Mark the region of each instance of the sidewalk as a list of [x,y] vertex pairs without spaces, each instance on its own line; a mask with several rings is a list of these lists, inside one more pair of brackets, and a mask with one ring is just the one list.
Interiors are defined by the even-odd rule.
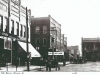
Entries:
[[[16,66],[7,66],[9,67],[5,66],[7,67],[1,67],[1,68],[0,72],[4,71],[5,73],[5,71],[12,72],[16,72]],[[35,72],[39,70],[41,67],[41,70],[46,67],[44,66],[39,67],[41,66],[37,66],[31,65],[30,67],[30,71]],[[22,71],[26,72],[25,71],[27,72],[27,66],[18,66],[17,69],[18,72],[24,72]]]
[[[29,72],[37,72],[41,71],[46,72],[46,66],[40,66],[30,65],[30,71]],[[0,73],[1,72],[7,72],[5,71],[12,72],[16,72],[16,66],[9,65],[7,68],[7,66],[5,67],[1,67]],[[27,70],[27,66],[18,66],[17,68],[17,72],[28,72]],[[62,66],[63,64],[63,62],[59,62],[59,65]],[[66,65],[70,64],[70,62],[66,62]],[[52,68],[52,72],[54,70],[55,72],[55,68]]]

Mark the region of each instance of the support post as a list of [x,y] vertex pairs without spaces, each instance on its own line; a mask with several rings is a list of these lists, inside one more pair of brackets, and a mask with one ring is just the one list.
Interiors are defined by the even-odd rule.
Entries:
[[[28,15],[27,6],[26,8],[26,42],[27,56],[28,54],[29,53],[28,46]],[[28,55],[27,58],[27,71],[29,71],[29,60]]]

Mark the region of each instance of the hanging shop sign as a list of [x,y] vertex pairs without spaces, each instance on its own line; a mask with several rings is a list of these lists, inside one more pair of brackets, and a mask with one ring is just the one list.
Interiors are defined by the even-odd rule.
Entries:
[[48,52],[48,55],[64,55],[64,52]]

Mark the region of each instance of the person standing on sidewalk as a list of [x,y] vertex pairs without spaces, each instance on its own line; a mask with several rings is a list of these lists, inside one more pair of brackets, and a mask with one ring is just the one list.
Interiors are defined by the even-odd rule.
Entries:
[[57,69],[60,70],[60,65],[59,67],[58,61],[59,60],[55,59],[55,67],[57,72]]
[[46,71],[49,71],[47,70],[51,71],[51,60],[48,56],[48,60],[46,62]]
[[63,61],[63,65],[64,67],[66,63],[66,59],[64,57]]

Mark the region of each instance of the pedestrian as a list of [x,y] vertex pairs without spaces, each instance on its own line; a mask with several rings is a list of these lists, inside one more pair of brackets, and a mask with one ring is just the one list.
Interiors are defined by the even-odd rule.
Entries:
[[46,71],[49,71],[47,70],[51,71],[51,60],[48,56],[48,60],[46,62]]
[[5,55],[3,53],[1,59],[2,66],[6,66],[6,64]]
[[46,70],[47,72],[48,70],[48,62],[49,61],[45,60]]
[[59,60],[55,59],[55,67],[57,72],[57,69],[60,70],[59,63],[58,65],[58,61]]
[[64,57],[63,60],[63,66],[65,66],[66,61]]

